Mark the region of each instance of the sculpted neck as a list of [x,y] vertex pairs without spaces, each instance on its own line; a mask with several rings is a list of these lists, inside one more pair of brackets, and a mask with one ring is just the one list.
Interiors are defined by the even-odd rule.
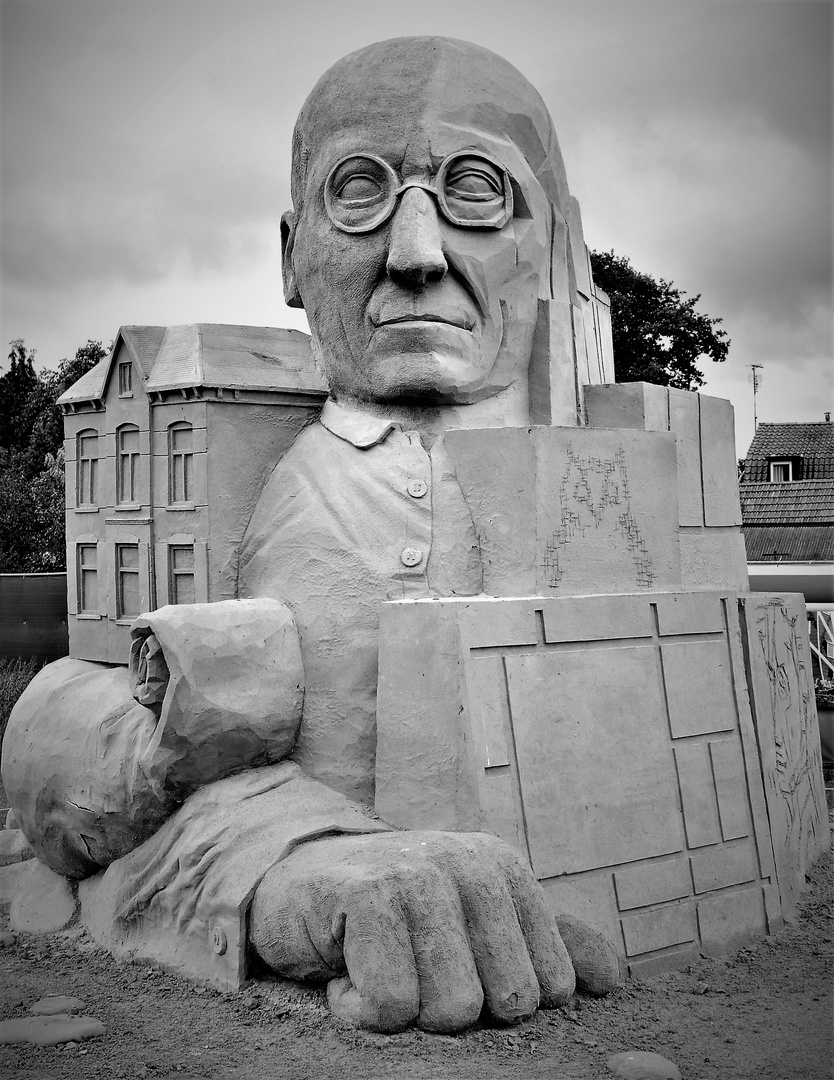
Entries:
[[410,403],[397,403],[364,400],[344,394],[334,394],[334,399],[340,404],[367,412],[372,415],[400,423],[404,430],[418,431],[426,448],[444,431],[455,429],[489,428],[513,426],[527,426],[530,422],[528,402],[527,379],[523,378],[507,388],[488,398],[471,404],[431,405],[422,406]]

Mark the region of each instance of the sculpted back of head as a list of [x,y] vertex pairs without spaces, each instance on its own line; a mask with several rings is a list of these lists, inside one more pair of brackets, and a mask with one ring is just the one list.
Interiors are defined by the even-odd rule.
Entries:
[[372,45],[341,60],[320,78],[302,109],[294,132],[292,189],[294,210],[282,220],[285,288],[288,302],[306,308],[317,353],[336,397],[369,402],[427,404],[466,404],[489,398],[525,380],[541,299],[550,299],[553,216],[564,217],[569,197],[559,148],[550,117],[538,93],[516,69],[495,54],[465,42],[427,37],[397,39]]

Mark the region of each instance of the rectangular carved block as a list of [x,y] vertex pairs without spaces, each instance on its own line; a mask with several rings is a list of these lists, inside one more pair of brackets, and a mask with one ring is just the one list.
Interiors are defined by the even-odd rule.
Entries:
[[678,457],[679,518],[681,526],[698,526],[704,523],[701,452],[700,447],[700,421],[699,394],[669,387],[668,391],[670,430],[676,434]]
[[753,937],[764,933],[766,928],[762,887],[756,885],[726,893],[718,893],[697,902],[699,930],[704,951],[711,955],[721,955],[732,951]]
[[758,877],[755,853],[750,842],[739,845],[723,845],[700,852],[691,856],[692,875],[696,893],[706,892],[752,881]]
[[[457,430],[446,433],[444,446],[472,516],[482,558],[485,593],[499,596],[538,594],[544,597],[627,592],[680,587],[675,438],[666,432],[536,426],[490,430]],[[504,482],[494,483],[499,472]]]
[[692,883],[687,861],[683,858],[659,860],[617,871],[614,875],[614,881],[619,910],[623,911],[681,898],[692,894]]
[[750,828],[750,822],[744,765],[740,743],[730,739],[709,741],[709,750],[721,824],[722,838],[726,841],[748,836]]
[[694,848],[719,843],[722,839],[707,747],[702,743],[676,745],[674,750],[680,789],[684,822],[688,846]]
[[705,522],[706,526],[732,526],[741,524],[741,517],[737,477],[737,462],[735,448],[733,407],[728,400],[700,395],[701,454],[702,460]]
[[649,604],[635,604],[633,596],[606,595],[578,598],[566,598],[557,602],[544,601],[542,605],[546,641],[552,643],[570,641],[610,640],[633,637],[652,637],[652,621]]
[[683,593],[679,594],[662,594],[656,598],[656,604],[659,634],[663,636],[704,633],[721,633],[724,628],[723,610],[720,595],[713,593]]
[[[476,727],[472,734],[477,744],[482,747],[481,763],[485,769],[510,765],[508,739],[510,723],[507,702],[503,660],[499,654],[472,658],[469,685],[469,697],[473,718],[478,717],[480,733]],[[478,738],[482,732],[482,743]]]
[[[600,654],[596,649],[506,656],[511,711],[533,868],[538,878],[605,866],[681,850],[682,840],[669,744],[657,736],[665,726],[656,676],[654,650],[647,646],[606,651],[607,675],[600,679]],[[571,820],[571,829],[554,828],[554,822]]]
[[682,903],[625,916],[621,919],[626,955],[630,957],[675,945],[696,940],[697,933],[694,904]]
[[[673,739],[733,729],[737,726],[736,708],[730,674],[730,660],[725,640],[669,644],[662,644],[661,649],[670,723]],[[710,677],[703,677],[707,671]]]

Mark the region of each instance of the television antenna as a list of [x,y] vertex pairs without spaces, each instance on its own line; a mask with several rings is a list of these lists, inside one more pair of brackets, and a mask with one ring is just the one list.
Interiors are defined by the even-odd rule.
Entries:
[[758,424],[757,417],[757,393],[760,386],[762,376],[758,373],[764,368],[762,364],[753,363],[749,365],[751,369],[752,375],[753,401],[754,425],[754,434],[757,429]]

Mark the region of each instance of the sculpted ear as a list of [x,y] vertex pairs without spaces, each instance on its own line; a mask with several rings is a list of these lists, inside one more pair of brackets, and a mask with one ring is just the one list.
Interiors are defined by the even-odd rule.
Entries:
[[303,308],[303,303],[297,288],[292,258],[296,231],[296,215],[294,211],[287,211],[281,216],[282,273],[284,288],[284,299],[287,306],[295,308]]

